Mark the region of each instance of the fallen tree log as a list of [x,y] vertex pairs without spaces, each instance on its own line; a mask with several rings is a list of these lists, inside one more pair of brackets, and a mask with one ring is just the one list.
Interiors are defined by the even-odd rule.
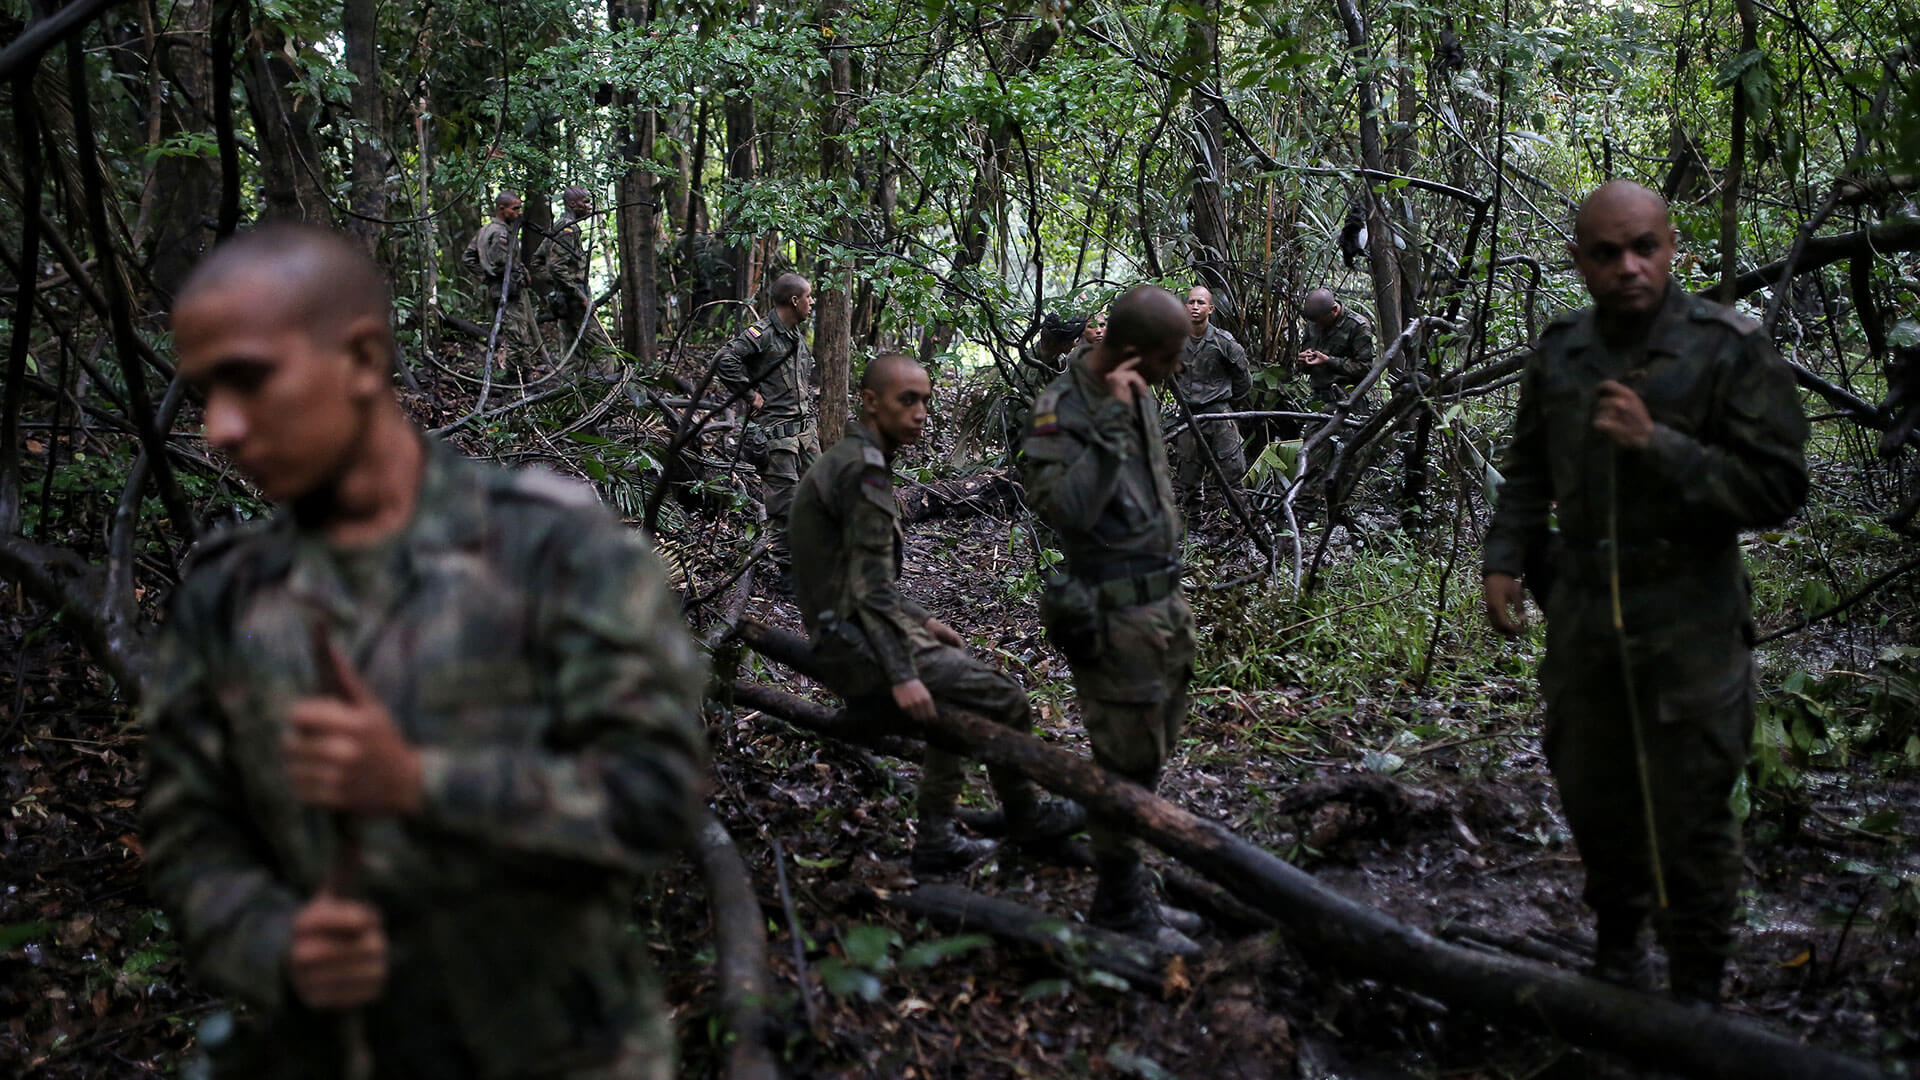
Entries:
[[1070,972],[1092,967],[1157,993],[1165,976],[1161,957],[1138,940],[1007,899],[994,897],[953,885],[923,884],[910,891],[869,890],[872,901],[948,926],[981,932],[1034,947],[1060,968]]
[[[1493,1018],[1670,1070],[1713,1080],[1864,1080],[1885,1075],[1869,1063],[1805,1045],[1729,1015],[1697,1009],[1529,961],[1462,949],[1340,894],[1275,855],[1082,758],[973,714],[942,707],[936,720],[922,726],[900,715],[890,722],[900,730],[997,767],[1009,768],[1152,844],[1220,884],[1243,902],[1276,918],[1303,950],[1349,975],[1373,978]],[[862,729],[823,707],[760,687],[753,704],[770,712],[797,701],[788,720],[851,741],[862,741]],[[806,642],[788,633],[743,619],[741,639],[765,655],[805,672],[812,667]],[[750,683],[736,683],[736,698],[748,701]]]
[[766,944],[765,921],[748,871],[725,827],[709,812],[696,834],[696,855],[709,896],[716,944],[716,973],[721,1013],[729,1041],[724,1076],[729,1080],[777,1080],[781,1075],[768,1044],[769,1026],[765,1009],[769,983],[765,963]]

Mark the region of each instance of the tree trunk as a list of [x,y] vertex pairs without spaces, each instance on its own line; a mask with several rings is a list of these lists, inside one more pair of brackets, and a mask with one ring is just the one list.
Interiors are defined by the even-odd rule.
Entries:
[[351,205],[355,215],[347,225],[369,255],[374,255],[389,203],[386,186],[387,138],[384,97],[378,60],[378,0],[344,0],[342,23],[345,67],[355,80],[351,90],[351,112],[360,129],[353,143],[351,166]]
[[[757,178],[758,140],[755,103],[743,92],[728,94],[725,101],[726,139],[726,170],[729,180],[737,187],[751,183]],[[725,231],[728,255],[733,267],[733,297],[743,302],[751,303],[759,288],[756,237],[737,221],[728,221]]]
[[[1720,302],[1730,304],[1734,299],[1732,283],[1738,275],[1739,223],[1739,193],[1744,174],[1750,102],[1743,75],[1731,86],[1732,106],[1729,160],[1722,178],[1720,225],[1720,255],[1722,286],[1714,298]],[[1743,55],[1757,51],[1757,26],[1752,0],[1735,0],[1741,31],[1740,49]]]
[[[831,448],[842,437],[848,416],[851,338],[850,268],[828,254],[816,263],[814,286],[817,298],[816,330],[814,348],[819,374],[818,434],[822,451]],[[820,164],[822,180],[831,188],[846,185],[850,180],[849,156],[843,141],[853,101],[849,50],[830,47],[839,41],[836,31],[848,10],[847,0],[820,0],[818,15],[828,65],[821,117]],[[830,227],[834,239],[843,244],[851,241],[852,223],[843,215],[835,218]]]
[[[1372,192],[1373,182],[1362,180],[1368,211],[1368,257],[1374,292],[1376,329],[1383,338],[1398,334],[1402,324],[1397,261],[1394,255],[1393,237],[1384,199]],[[1355,0],[1338,0],[1339,11],[1346,30],[1359,88],[1360,133],[1362,165],[1369,170],[1386,172],[1384,154],[1378,124],[1378,95],[1365,22]]]
[[323,224],[331,219],[327,197],[315,178],[319,173],[319,156],[312,135],[314,120],[310,103],[297,101],[291,89],[296,77],[284,54],[286,38],[279,28],[263,24],[254,26],[248,36],[241,76],[258,152],[265,206],[261,216],[264,220],[281,219]]
[[1205,285],[1212,293],[1219,310],[1217,320],[1231,332],[1241,332],[1246,324],[1228,275],[1231,265],[1230,228],[1223,184],[1226,168],[1222,131],[1226,123],[1217,94],[1208,93],[1209,77],[1216,65],[1218,4],[1211,1],[1205,5],[1204,18],[1187,22],[1186,59],[1194,83],[1190,95],[1195,124],[1192,137],[1193,167],[1190,201],[1194,247],[1191,259],[1196,285]]
[[[657,248],[659,193],[651,172],[640,164],[654,161],[657,114],[640,106],[631,92],[623,89],[616,96],[616,104],[624,111],[631,110],[635,163],[620,179],[616,193],[621,305],[619,324],[621,347],[650,366],[655,358],[658,318]],[[616,27],[628,22],[641,27],[652,21],[653,9],[649,0],[609,0],[610,24]]]
[[[157,294],[154,299],[157,310],[170,310],[172,297],[215,237],[212,216],[219,202],[220,176],[212,160],[201,154],[170,154],[155,161],[153,172],[152,234],[149,242],[150,274]],[[206,107],[212,96],[211,52],[204,45],[213,28],[213,0],[182,0],[172,8],[171,32],[159,36],[148,77],[167,85],[161,96],[161,138],[213,131],[213,119]]]

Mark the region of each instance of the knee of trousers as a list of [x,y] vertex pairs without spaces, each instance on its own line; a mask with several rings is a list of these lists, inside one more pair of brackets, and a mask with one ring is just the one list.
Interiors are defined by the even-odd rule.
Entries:
[[1094,759],[1104,768],[1139,782],[1151,784],[1156,782],[1167,757],[1168,745],[1164,703],[1121,703],[1082,699],[1082,722],[1089,733]]

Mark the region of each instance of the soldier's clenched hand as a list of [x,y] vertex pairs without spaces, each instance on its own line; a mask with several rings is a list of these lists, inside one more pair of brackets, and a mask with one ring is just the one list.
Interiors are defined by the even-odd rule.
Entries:
[[917,678],[893,685],[892,694],[895,704],[914,721],[925,723],[936,719],[937,710],[930,693],[922,681]]
[[1330,358],[1324,352],[1309,349],[1301,351],[1300,356],[1301,361],[1308,366],[1318,366],[1327,362]]
[[965,640],[951,628],[936,618],[929,617],[925,623],[925,627],[931,636],[940,643],[956,648],[964,648],[966,644]]
[[1150,392],[1145,378],[1137,371],[1143,359],[1137,354],[1105,373],[1104,378],[1113,397],[1124,405],[1132,405],[1136,398]]
[[328,646],[327,653],[338,695],[302,698],[291,706],[282,746],[285,765],[294,794],[303,803],[326,810],[370,814],[386,813],[417,814],[423,795],[422,767],[419,753],[401,734],[386,707],[368,688],[337,648]]
[[1524,592],[1521,581],[1513,575],[1495,572],[1484,575],[1483,584],[1485,608],[1490,623],[1497,632],[1510,637],[1517,636],[1525,631]]
[[388,959],[387,944],[380,912],[370,905],[322,893],[294,914],[288,957],[288,977],[295,994],[307,1007],[315,1009],[352,1009],[368,1004],[379,996],[386,982]]
[[1623,448],[1642,449],[1649,445],[1654,429],[1654,423],[1644,402],[1636,392],[1619,381],[1607,380],[1599,383],[1593,423],[1595,429],[1607,435]]

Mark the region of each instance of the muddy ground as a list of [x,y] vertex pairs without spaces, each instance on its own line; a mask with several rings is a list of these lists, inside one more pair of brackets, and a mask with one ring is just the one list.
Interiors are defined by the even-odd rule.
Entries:
[[[795,1077],[1625,1077],[1655,1074],[1371,981],[1350,981],[1294,952],[1286,931],[1217,924],[1200,959],[1171,966],[1158,985],[1130,985],[1064,955],[936,927],[887,906],[880,898],[908,887],[913,765],[819,742],[753,711],[714,709],[715,809],[747,858],[768,924],[779,1040]],[[1371,697],[1203,686],[1162,792],[1316,873],[1326,884],[1437,934],[1575,966],[1591,939],[1578,865],[1544,770],[1531,682],[1518,676],[1477,687],[1473,706],[1413,698],[1390,684]],[[9,590],[0,603],[0,779],[0,865],[0,1069],[53,1078],[173,1075],[191,1058],[196,1028],[224,1007],[194,986],[142,885],[136,820],[141,742],[109,686],[43,613]],[[1904,1073],[1920,1048],[1920,947],[1901,874],[1920,872],[1920,781],[1860,763],[1813,775],[1806,807],[1764,808],[1749,821],[1749,898],[1728,1008],[1819,1045],[1874,1057]],[[1038,637],[1027,557],[1007,518],[972,513],[916,526],[904,588],[1030,686],[1046,737],[1081,753],[1087,749],[1060,662]],[[688,1076],[714,1075],[713,946],[702,885],[690,864],[668,869],[636,901],[636,913],[674,1007]],[[1007,857],[986,862],[964,884],[1075,920],[1091,896],[1090,869]],[[797,611],[762,589],[749,612],[775,625],[798,627]],[[753,660],[744,674],[829,701],[805,681]],[[718,544],[688,566],[696,581],[717,580],[728,549]],[[1849,644],[1816,631],[1792,647],[1812,651]],[[982,774],[967,797],[991,805]],[[782,903],[776,860],[788,879],[791,904]],[[1289,807],[1303,784],[1320,795]]]

